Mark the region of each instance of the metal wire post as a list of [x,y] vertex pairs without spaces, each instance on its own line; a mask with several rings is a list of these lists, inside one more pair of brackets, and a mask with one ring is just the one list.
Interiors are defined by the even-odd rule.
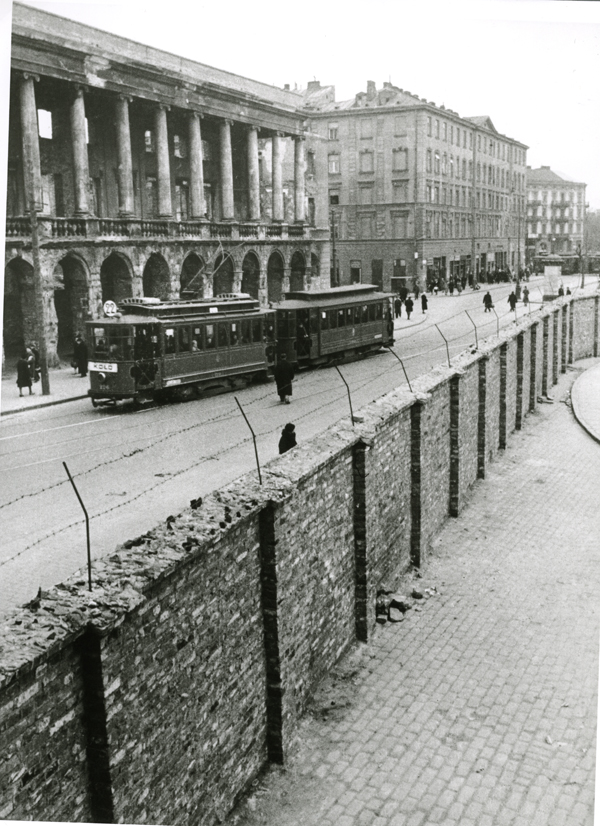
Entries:
[[473,320],[469,313],[465,309],[465,312],[473,325],[475,330],[476,348],[477,350],[478,348],[478,336],[476,323]]
[[233,396],[252,434],[253,441],[257,467],[259,480],[259,484],[262,485],[262,479],[259,459],[256,441],[256,437],[252,427],[237,397]]
[[492,305],[492,309],[495,315],[496,315],[497,323],[497,336],[499,336],[499,332],[500,328],[499,327],[499,317],[494,307]]
[[66,463],[63,460],[63,465],[65,469],[81,506],[85,515],[86,527],[87,552],[88,570],[88,587],[89,591],[92,591],[91,557],[89,523],[89,519],[87,511],[69,470]]
[[413,392],[412,389],[408,375],[403,362],[401,358],[393,351],[391,347],[387,347],[387,348],[392,355],[394,355],[401,364],[410,392]]
[[342,379],[342,380],[346,386],[347,391],[350,410],[352,424],[355,425],[354,419],[352,405],[350,390],[349,386],[342,374],[337,365],[334,365],[335,368]]
[[437,324],[434,325],[442,337],[445,342],[446,346],[448,363],[448,366],[451,367],[450,356],[448,342],[446,338]]

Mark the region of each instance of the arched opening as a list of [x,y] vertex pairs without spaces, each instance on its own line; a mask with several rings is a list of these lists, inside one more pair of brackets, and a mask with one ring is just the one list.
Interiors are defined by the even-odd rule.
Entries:
[[242,292],[247,293],[257,300],[259,297],[260,267],[259,260],[255,253],[249,251],[244,258],[242,268]]
[[311,282],[315,280],[318,282],[320,278],[320,261],[318,257],[315,253],[311,253],[311,267],[309,275],[309,281]]
[[85,335],[85,321],[89,315],[89,301],[86,271],[81,261],[74,256],[68,255],[57,264],[53,272],[54,292],[54,308],[56,313],[57,333],[56,351],[60,358],[72,354],[75,337],[78,333]]
[[305,275],[306,267],[305,258],[302,252],[296,251],[292,256],[291,261],[290,284],[290,290],[295,291],[301,291],[305,289]]
[[117,304],[125,298],[132,297],[132,280],[130,271],[124,259],[119,255],[115,253],[111,253],[102,263],[100,277],[101,275],[102,300],[103,303],[109,300],[113,301]]
[[205,265],[203,260],[196,253],[190,253],[183,262],[180,281],[180,298],[190,300],[197,298],[202,298],[204,295],[204,282],[203,273]]
[[3,344],[5,357],[12,359],[20,356],[25,346],[36,339],[35,312],[35,302],[33,278],[33,267],[26,261],[20,258],[15,258],[8,263],[5,268],[3,319]]
[[216,260],[213,273],[213,296],[224,294],[233,292],[234,268],[232,258],[228,255],[220,255]]
[[143,275],[143,293],[145,297],[154,297],[163,300],[169,300],[171,289],[169,268],[163,256],[157,253],[152,253],[149,258],[144,268]]
[[282,300],[283,296],[284,263],[280,252],[273,252],[269,258],[267,268],[267,297],[269,302],[278,302]]

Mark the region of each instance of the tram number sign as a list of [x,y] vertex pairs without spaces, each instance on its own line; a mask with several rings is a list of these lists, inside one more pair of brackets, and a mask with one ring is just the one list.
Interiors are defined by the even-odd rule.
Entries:
[[109,317],[115,316],[118,312],[118,308],[115,302],[111,300],[109,300],[104,303],[103,308],[104,314]]
[[118,373],[118,365],[115,363],[111,363],[93,362],[93,361],[88,363],[88,370],[91,371]]

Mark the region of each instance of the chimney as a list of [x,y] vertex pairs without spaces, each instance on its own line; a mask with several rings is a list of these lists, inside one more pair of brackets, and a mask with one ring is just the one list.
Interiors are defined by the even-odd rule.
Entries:
[[285,83],[283,88],[284,88],[285,91],[290,91],[290,85],[289,83]]
[[320,81],[316,80],[312,80],[314,81],[309,81],[307,87],[307,92],[310,93],[318,91],[322,88],[321,87]]
[[376,89],[376,85],[374,81],[369,80],[367,83],[367,100],[371,100],[376,97],[377,92]]

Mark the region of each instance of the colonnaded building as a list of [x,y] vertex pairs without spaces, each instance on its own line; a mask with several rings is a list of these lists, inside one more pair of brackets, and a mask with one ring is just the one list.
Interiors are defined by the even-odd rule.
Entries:
[[[328,214],[326,180],[322,193],[313,169],[306,169],[304,97],[297,92],[283,90],[157,50],[15,2],[13,9],[4,311],[4,353],[11,357],[36,336],[34,288],[34,260],[37,247],[42,286],[46,340],[50,365],[72,351],[73,338],[87,319],[101,316],[104,301],[129,297],[192,298],[244,290],[265,304],[279,300],[287,289],[307,289],[329,284]],[[34,213],[38,232],[31,233]]]
[[[483,281],[491,270],[510,267],[513,271],[524,262],[526,227],[526,144],[499,132],[489,116],[461,117],[456,111],[423,98],[385,81],[379,90],[373,80],[351,100],[336,101],[335,88],[311,80],[304,94],[313,134],[318,134],[326,146],[330,217],[336,234],[333,283],[363,280],[394,289],[399,279],[417,283],[463,276],[471,272]],[[320,146],[311,138],[308,149],[316,149]]]

